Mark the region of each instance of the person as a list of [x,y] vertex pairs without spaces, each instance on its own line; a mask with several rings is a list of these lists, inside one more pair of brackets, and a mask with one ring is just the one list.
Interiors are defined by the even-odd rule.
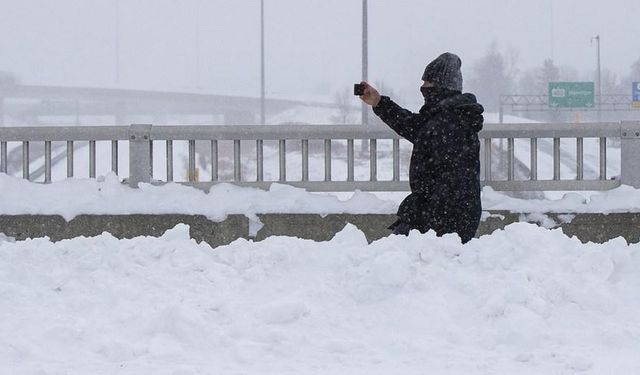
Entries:
[[472,93],[462,93],[461,59],[453,53],[444,53],[427,65],[422,78],[423,84],[420,88],[425,103],[417,114],[401,107],[386,96],[381,96],[375,88],[364,81],[364,93],[360,98],[373,108],[374,113],[395,132],[413,144],[409,175],[411,194],[402,201],[397,212],[398,220],[388,228],[395,234],[407,235],[411,230],[416,229],[423,233],[433,229],[439,237],[448,233],[457,233],[465,244],[475,236],[481,218],[479,142],[477,133],[483,128],[483,108]]

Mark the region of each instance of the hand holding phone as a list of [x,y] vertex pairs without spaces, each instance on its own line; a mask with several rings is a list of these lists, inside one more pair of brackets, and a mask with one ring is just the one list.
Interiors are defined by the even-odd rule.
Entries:
[[367,104],[375,107],[379,104],[381,97],[377,90],[371,86],[367,83],[363,81],[359,84],[354,84],[354,94],[358,96]]

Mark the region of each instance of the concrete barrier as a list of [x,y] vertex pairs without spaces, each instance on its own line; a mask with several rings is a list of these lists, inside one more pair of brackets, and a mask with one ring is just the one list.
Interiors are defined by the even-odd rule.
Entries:
[[[118,238],[131,238],[139,236],[160,236],[167,230],[180,223],[189,224],[191,237],[199,242],[204,241],[215,247],[228,244],[239,238],[251,239],[259,241],[271,236],[291,236],[319,241],[328,241],[349,222],[362,230],[369,242],[389,235],[388,226],[395,221],[396,215],[370,214],[332,214],[323,216],[315,214],[265,214],[257,215],[261,223],[251,223],[249,219],[242,215],[231,215],[221,222],[214,222],[204,216],[168,214],[162,215],[81,215],[68,222],[58,215],[0,215],[0,232],[21,241],[28,238],[47,237],[54,241],[82,236],[94,236],[107,232]],[[640,243],[640,213],[586,214],[524,214],[501,211],[486,212],[478,231],[478,236],[486,235],[515,222],[530,222],[550,228],[560,227],[567,236],[575,236],[583,242],[594,242],[601,243],[617,237],[622,237],[631,243]]]
[[159,237],[166,231],[181,223],[189,225],[191,238],[199,242],[204,241],[215,247],[227,244],[241,237],[247,237],[249,230],[249,223],[244,215],[231,215],[221,222],[213,222],[204,216],[194,215],[136,215],[80,215],[68,222],[60,216],[54,215],[22,215],[12,216],[0,215],[0,233],[18,240],[23,240],[29,238],[48,237],[53,241],[72,238],[80,236],[91,237],[107,232],[118,238],[133,238],[139,236],[150,236]]

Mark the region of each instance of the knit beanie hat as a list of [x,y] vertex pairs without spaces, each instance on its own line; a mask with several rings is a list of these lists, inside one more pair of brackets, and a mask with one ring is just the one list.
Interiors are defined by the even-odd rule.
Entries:
[[437,87],[441,87],[456,91],[462,91],[462,85],[463,81],[461,71],[461,60],[457,55],[447,52],[438,57],[426,66],[422,79],[424,81],[432,82]]

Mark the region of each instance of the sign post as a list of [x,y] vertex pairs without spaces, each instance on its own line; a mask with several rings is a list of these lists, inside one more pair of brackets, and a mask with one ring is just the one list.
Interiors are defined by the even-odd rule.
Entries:
[[632,107],[635,108],[640,108],[640,82],[633,82],[632,99]]
[[594,82],[548,82],[549,108],[593,108],[595,101],[595,86]]

